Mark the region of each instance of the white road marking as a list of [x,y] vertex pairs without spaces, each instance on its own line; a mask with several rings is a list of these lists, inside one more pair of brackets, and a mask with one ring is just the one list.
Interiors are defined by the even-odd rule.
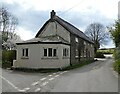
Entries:
[[33,83],[32,82],[32,86],[34,86],[38,84],[40,82],[38,81]]
[[0,77],[4,80],[14,88],[18,91],[20,92],[24,92],[30,89],[30,88],[19,89],[19,88],[15,86],[15,85],[5,78],[0,75]]
[[59,73],[62,74],[63,74],[63,72]]
[[63,74],[69,71],[64,71],[59,74]]
[[51,77],[53,75],[47,75]]
[[69,71],[64,71],[64,73],[68,72]]
[[43,79],[39,79],[42,81],[46,79],[47,78],[41,78]]
[[54,76],[57,77],[61,75],[59,75]]
[[4,80],[14,88],[19,91],[21,90],[12,83],[5,78],[0,75],[0,77]]
[[55,74],[57,73],[52,73]]
[[25,92],[27,90],[22,89],[24,90],[19,89],[18,91],[21,92]]
[[38,88],[34,91],[37,92],[41,90],[41,88]]
[[54,78],[50,78],[49,80],[52,81],[50,80],[54,80]]
[[44,86],[48,84],[48,82],[45,82],[41,85]]
[[26,87],[28,88],[24,88],[23,90],[29,90],[31,88]]

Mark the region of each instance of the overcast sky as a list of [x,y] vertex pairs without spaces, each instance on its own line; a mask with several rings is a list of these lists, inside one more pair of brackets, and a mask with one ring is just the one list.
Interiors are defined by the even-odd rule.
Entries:
[[[69,22],[84,32],[87,27],[90,23],[97,22],[99,22],[105,26],[107,26],[112,25],[117,18],[118,16],[118,1],[120,0],[0,0],[0,4],[6,6],[8,10],[9,11],[18,18],[19,22],[19,24],[16,31],[19,36],[24,40],[27,40],[35,37],[35,36],[38,31],[46,21],[50,18],[50,14],[51,10],[55,10],[57,15],[65,20]],[[107,44],[103,46],[103,48],[105,47],[110,48],[115,47],[111,39]]]

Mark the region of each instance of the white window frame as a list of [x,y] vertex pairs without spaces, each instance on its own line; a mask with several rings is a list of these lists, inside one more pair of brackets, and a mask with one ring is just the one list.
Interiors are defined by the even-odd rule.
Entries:
[[[51,58],[56,57],[57,57],[57,48],[55,48],[50,47],[48,48],[43,48],[43,57],[47,57]],[[52,56],[49,56],[49,49],[51,48],[52,50]],[[47,49],[47,55],[45,56],[44,51],[44,49]],[[54,57],[54,49],[56,49],[56,55]]]
[[22,48],[22,58],[28,58],[29,56],[29,48]]
[[67,48],[63,48],[63,57],[68,57],[69,55],[69,49]]

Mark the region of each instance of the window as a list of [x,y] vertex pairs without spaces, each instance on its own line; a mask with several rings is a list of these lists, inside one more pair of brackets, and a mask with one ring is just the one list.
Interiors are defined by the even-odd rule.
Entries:
[[28,57],[28,49],[26,49],[26,57]]
[[24,57],[28,57],[28,48],[24,48],[23,50],[22,48],[22,56]]
[[56,49],[53,49],[53,56],[56,56],[57,54]]
[[48,48],[48,56],[51,57],[52,57],[52,48]]
[[24,50],[26,49],[22,49],[22,56],[24,56]]
[[91,46],[92,47],[93,47],[92,43]]
[[86,42],[84,40],[84,45],[86,45]]
[[66,57],[69,55],[69,50],[66,48],[64,48],[63,51],[63,56]]
[[78,44],[78,38],[76,36],[75,40]]
[[47,57],[56,57],[57,55],[57,49],[49,48],[45,48],[44,51],[44,56]]
[[78,49],[76,49],[76,53],[75,57],[78,57],[79,56],[78,52],[79,54]]
[[44,56],[47,56],[47,49],[44,49]]

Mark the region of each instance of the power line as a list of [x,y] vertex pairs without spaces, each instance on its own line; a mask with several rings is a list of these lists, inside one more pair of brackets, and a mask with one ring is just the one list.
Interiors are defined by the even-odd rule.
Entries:
[[76,4],[70,8],[60,13],[57,14],[62,15],[66,13],[76,7],[81,3],[86,0],[82,0],[82,1]]

